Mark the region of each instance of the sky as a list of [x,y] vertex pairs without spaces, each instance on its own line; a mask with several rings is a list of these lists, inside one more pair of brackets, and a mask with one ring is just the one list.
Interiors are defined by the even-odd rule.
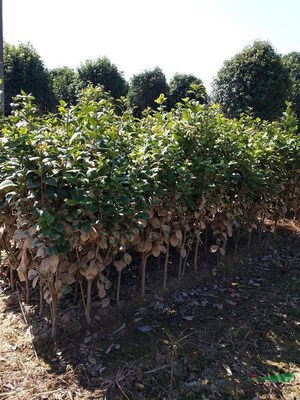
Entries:
[[145,70],[160,67],[169,81],[175,73],[190,73],[201,79],[209,91],[213,79],[225,61],[233,56],[255,40],[265,40],[270,42],[278,53],[285,54],[294,51],[300,51],[300,0],[109,0],[3,0],[3,35],[5,41],[12,44],[29,43],[37,50],[46,67],[50,69],[65,66],[76,68],[86,60],[106,56],[123,72],[126,79]]

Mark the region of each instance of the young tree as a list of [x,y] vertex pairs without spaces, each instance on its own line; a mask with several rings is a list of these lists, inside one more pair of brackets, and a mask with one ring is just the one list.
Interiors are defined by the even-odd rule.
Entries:
[[90,83],[95,86],[102,85],[105,91],[110,92],[111,96],[116,99],[122,96],[126,96],[128,89],[128,85],[123,75],[117,68],[114,64],[113,65],[107,57],[99,58],[96,61],[90,60],[85,61],[78,69],[78,73],[79,83],[82,87],[86,87]]
[[147,70],[132,77],[128,94],[128,97],[132,106],[136,107],[137,114],[140,114],[145,108],[150,107],[155,109],[158,105],[154,101],[162,94],[168,95],[168,87],[165,75],[160,68],[156,67],[155,69],[151,70]]
[[78,89],[78,79],[77,74],[74,70],[70,68],[65,66],[65,67],[50,70],[50,74],[53,92],[55,97],[56,103],[57,105],[59,102],[59,100],[63,100],[69,104],[73,106],[76,102]]
[[283,56],[283,62],[285,66],[288,71],[291,82],[291,87],[289,99],[292,103],[292,107],[298,118],[300,121],[300,52],[293,52]]
[[249,108],[252,108],[253,114],[263,119],[273,120],[279,117],[285,107],[285,102],[288,97],[288,92],[290,84],[288,74],[280,57],[269,43],[261,41],[257,41],[251,46],[247,47],[228,61],[226,61],[214,80],[213,87],[213,96],[215,101],[220,104],[222,111],[229,117],[235,117]]
[[12,98],[19,94],[22,90],[29,94],[30,92],[35,98],[36,104],[42,112],[52,110],[54,105],[54,96],[51,87],[50,78],[49,74],[36,50],[29,44],[12,45],[5,42],[4,49],[4,68],[5,90],[5,107],[6,113],[10,113]]
[[207,97],[207,93],[205,88],[201,80],[193,75],[189,74],[180,74],[178,73],[174,75],[169,84],[169,88],[168,107],[170,108],[174,107],[177,103],[182,101],[182,99],[188,97],[193,99],[193,94],[191,91],[191,85],[198,85],[203,88],[202,93],[202,98],[199,99],[202,104],[206,101]]

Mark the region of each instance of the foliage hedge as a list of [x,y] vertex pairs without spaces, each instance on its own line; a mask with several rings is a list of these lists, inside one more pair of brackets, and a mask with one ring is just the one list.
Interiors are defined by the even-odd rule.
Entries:
[[[31,97],[23,95],[17,97],[13,115],[1,119],[2,131],[0,142],[0,235],[2,246],[6,251],[11,274],[11,285],[14,286],[14,268],[18,273],[19,279],[25,283],[27,301],[29,300],[30,286],[39,287],[41,310],[45,301],[50,305],[53,325],[52,334],[56,335],[56,317],[58,301],[77,287],[81,291],[87,322],[91,321],[90,312],[92,288],[96,287],[103,307],[108,304],[111,284],[116,285],[119,301],[122,270],[131,262],[133,253],[140,255],[142,296],[145,294],[146,267],[149,257],[165,256],[163,287],[167,286],[169,248],[178,249],[178,277],[182,278],[189,258],[193,252],[194,270],[197,270],[198,250],[203,241],[203,234],[209,228],[215,239],[209,250],[216,253],[219,263],[225,255],[227,242],[234,237],[236,243],[243,236],[262,226],[265,218],[273,218],[275,222],[287,213],[297,215],[299,208],[300,178],[300,142],[294,118],[289,107],[279,122],[268,123],[247,114],[238,119],[226,119],[216,106],[208,107],[195,100],[186,99],[170,112],[165,112],[163,95],[158,100],[158,111],[145,111],[143,118],[136,119],[124,98],[117,101],[117,107],[107,97],[100,100],[101,88],[87,88],[76,106],[69,107],[61,101],[57,114],[42,116],[38,113]],[[117,269],[118,282],[111,282],[108,272],[112,265]]]

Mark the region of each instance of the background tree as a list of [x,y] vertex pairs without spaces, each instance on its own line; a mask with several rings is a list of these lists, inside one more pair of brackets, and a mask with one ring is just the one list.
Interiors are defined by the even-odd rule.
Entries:
[[246,111],[250,106],[253,110],[254,115],[263,119],[272,120],[276,119],[285,108],[285,102],[288,97],[288,92],[290,84],[288,74],[280,57],[269,43],[261,41],[257,41],[251,46],[247,47],[228,61],[226,61],[214,80],[213,87],[213,96],[215,101],[220,104],[223,112],[229,117],[234,117]]
[[50,71],[51,82],[56,104],[58,104],[59,100],[63,100],[72,106],[76,103],[78,91],[78,78],[77,74],[74,70],[66,66],[61,68],[57,68]]
[[90,82],[95,86],[102,85],[105,91],[110,92],[111,96],[116,99],[126,95],[128,90],[128,85],[123,75],[117,68],[114,64],[112,64],[108,58],[104,57],[96,60],[88,60],[83,63],[78,69],[78,73],[79,83],[82,87],[86,87]]
[[293,52],[286,55],[282,58],[285,66],[288,71],[291,83],[291,86],[289,99],[292,103],[292,107],[298,118],[299,121],[300,117],[300,52]]
[[156,67],[155,69],[151,70],[147,70],[141,73],[134,75],[131,80],[128,95],[128,97],[132,106],[136,107],[138,115],[146,108],[149,107],[156,109],[157,105],[154,101],[162,94],[168,95],[168,86],[165,75],[160,68]]
[[4,49],[4,68],[5,90],[5,107],[6,113],[10,113],[11,109],[10,103],[12,102],[12,98],[19,94],[22,90],[29,94],[31,93],[35,98],[36,104],[42,112],[53,109],[54,105],[54,98],[51,86],[50,78],[49,74],[36,50],[29,44],[12,45],[5,42]]
[[193,99],[193,93],[190,92],[192,84],[198,85],[203,87],[203,98],[199,100],[203,103],[206,102],[207,97],[207,93],[205,88],[201,80],[193,75],[189,74],[180,74],[178,73],[174,75],[169,84],[169,88],[168,105],[169,108],[175,107],[177,103],[182,101],[182,99],[188,97]]

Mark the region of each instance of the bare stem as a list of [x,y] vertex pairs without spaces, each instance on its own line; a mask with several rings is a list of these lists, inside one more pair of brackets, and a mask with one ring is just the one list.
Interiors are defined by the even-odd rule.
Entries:
[[118,275],[117,288],[117,293],[116,298],[118,307],[120,304],[120,291],[121,281],[121,277],[122,271],[120,271],[122,270],[118,271]]
[[144,297],[145,295],[145,289],[146,271],[146,267],[147,263],[148,255],[147,253],[142,253],[141,258],[141,271],[142,275],[141,282],[141,296]]
[[52,299],[50,308],[51,310],[52,321],[52,325],[51,334],[52,338],[55,338],[57,334],[57,306],[58,300],[57,302],[57,297],[56,293],[52,293]]
[[44,306],[43,289],[43,284],[40,279],[39,286],[39,295],[40,309],[40,313],[41,315],[44,311]]
[[200,242],[200,239],[198,238],[197,237],[195,250],[194,257],[194,271],[196,274],[198,267],[198,254]]
[[[183,274],[182,273],[182,268],[183,258],[180,253],[180,257],[178,269],[178,277],[179,281],[181,279]],[[181,248],[184,248],[185,246],[187,233],[187,229],[185,229],[184,234],[183,240],[182,243]]]
[[247,249],[248,248],[249,250],[250,247],[252,235],[252,230],[251,230],[248,235]]
[[92,285],[93,279],[89,279],[88,281],[87,279],[87,297],[86,301],[85,314],[86,320],[88,324],[91,324],[91,315],[90,317],[91,305],[92,289]]
[[167,289],[167,283],[168,271],[169,253],[170,244],[169,246],[169,239],[166,243],[166,251],[164,263],[164,271],[163,284],[163,288],[166,289]]

